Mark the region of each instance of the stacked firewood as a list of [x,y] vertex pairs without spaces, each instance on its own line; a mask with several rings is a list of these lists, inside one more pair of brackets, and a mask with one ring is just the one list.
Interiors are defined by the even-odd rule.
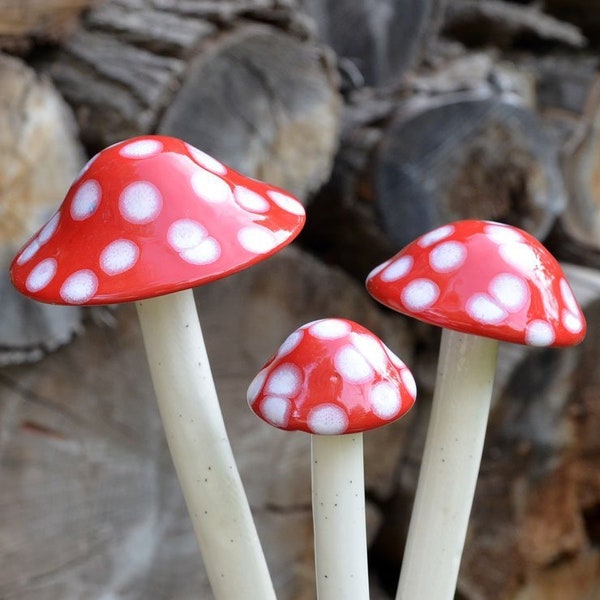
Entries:
[[412,369],[420,389],[416,406],[406,418],[366,437],[366,483],[372,599],[394,597],[431,401],[439,337],[437,331],[381,309],[363,290],[366,273],[419,235],[452,219],[481,218],[510,223],[535,234],[560,259],[588,319],[588,337],[580,347],[557,351],[503,345],[485,453],[459,583],[459,597],[470,600],[583,600],[600,597],[600,397],[596,383],[600,340],[600,90],[598,42],[600,6],[597,1],[413,0],[219,0],[55,0],[23,3],[0,0],[0,170],[2,253],[0,349],[0,598],[38,599],[106,597],[185,600],[211,595],[164,441],[134,311],[129,307],[86,310],[37,305],[19,296],[10,285],[6,268],[17,247],[52,214],[88,156],[119,140],[148,132],[178,136],[240,171],[290,190],[304,201],[309,219],[297,243],[263,264],[195,292],[229,434],[280,598],[314,598],[308,436],[277,433],[258,421],[245,406],[245,391],[257,370],[292,330],[312,319],[336,315],[357,321],[378,334]]

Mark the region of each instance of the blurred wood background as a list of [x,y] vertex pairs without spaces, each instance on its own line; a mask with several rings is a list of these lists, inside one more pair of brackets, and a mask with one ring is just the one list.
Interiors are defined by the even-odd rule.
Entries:
[[440,332],[382,309],[364,293],[364,275],[414,237],[450,219],[487,218],[522,226],[543,241],[561,261],[588,318],[588,337],[581,346],[566,351],[502,346],[491,421],[459,583],[458,600],[600,600],[600,381],[597,367],[600,356],[600,3],[555,0],[0,0],[0,222],[2,275],[0,281],[0,600],[192,600],[211,596],[163,438],[134,310],[129,306],[86,309],[39,306],[19,296],[11,288],[6,270],[14,251],[50,215],[87,158],[106,145],[142,132],[177,135],[243,172],[292,190],[307,205],[308,223],[298,241],[267,262],[195,292],[227,426],[281,600],[314,599],[308,438],[272,430],[254,417],[245,405],[245,388],[270,354],[294,328],[312,319],[337,315],[356,320],[374,331],[408,363],[420,384],[417,406],[403,421],[366,436],[366,472],[372,599],[393,598],[415,486],[434,378]]

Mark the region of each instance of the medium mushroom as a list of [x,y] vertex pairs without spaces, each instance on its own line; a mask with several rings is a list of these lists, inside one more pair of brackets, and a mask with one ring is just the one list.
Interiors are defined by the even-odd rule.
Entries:
[[273,589],[247,501],[228,440],[214,386],[191,288],[224,277],[260,261],[287,245],[299,232],[305,220],[303,206],[285,191],[243,176],[197,149],[175,138],[149,135],[120,142],[97,154],[84,168],[55,215],[21,250],[11,265],[11,278],[18,291],[42,302],[70,305],[91,305],[136,301],[150,368],[168,443],[215,596],[223,599],[274,598]]
[[272,426],[289,431],[303,431],[311,434],[313,508],[317,591],[319,600],[339,600],[343,598],[369,598],[368,584],[362,432],[385,425],[403,416],[413,405],[416,395],[414,378],[404,363],[377,337],[359,324],[343,319],[330,318],[311,322],[293,332],[250,384],[247,396],[249,405],[255,414]]
[[524,231],[507,225],[485,221],[467,220],[445,225],[423,235],[371,272],[367,279],[367,288],[373,297],[394,310],[443,328],[436,384],[429,426],[396,599],[440,600],[453,598],[481,459],[490,403],[499,340],[535,346],[571,346],[583,341],[586,329],[585,320],[559,264],[536,239]]

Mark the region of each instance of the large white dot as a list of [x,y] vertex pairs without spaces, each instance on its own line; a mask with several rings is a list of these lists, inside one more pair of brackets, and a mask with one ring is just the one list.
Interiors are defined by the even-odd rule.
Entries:
[[413,265],[414,261],[412,256],[407,255],[394,260],[392,260],[381,273],[381,277],[382,281],[391,282],[400,279],[409,273]]
[[268,369],[263,369],[256,375],[250,384],[247,390],[247,402],[251,407],[256,400],[263,386],[266,379],[268,373]]
[[324,319],[313,323],[309,328],[309,333],[316,338],[326,340],[342,338],[350,333],[351,327],[349,323],[338,319]]
[[286,355],[293,351],[300,343],[304,335],[301,330],[297,330],[290,334],[283,343],[282,343],[277,352],[277,356],[281,357]]
[[535,251],[531,247],[524,243],[504,243],[499,246],[499,251],[502,258],[508,263],[522,272],[529,276],[532,276],[539,264],[539,259]]
[[507,312],[489,297],[483,294],[476,294],[468,299],[465,307],[468,314],[476,321],[485,324],[500,324],[507,316]]
[[231,189],[228,183],[215,174],[199,167],[194,173],[191,178],[191,185],[193,190],[201,199],[210,203],[219,203],[231,201],[232,197]]
[[583,327],[583,322],[580,316],[572,313],[568,310],[564,310],[562,314],[562,322],[565,328],[570,332],[576,334],[582,331]]
[[342,408],[332,404],[322,404],[312,409],[309,413],[307,419],[307,425],[311,432],[318,435],[336,435],[344,433],[348,427],[348,416]]
[[385,372],[388,366],[388,359],[382,344],[370,334],[362,333],[352,333],[350,336],[351,341],[354,346],[373,367],[377,371],[381,373]]
[[162,197],[158,189],[152,183],[145,181],[138,181],[127,186],[123,191],[119,199],[119,209],[123,218],[134,224],[143,224],[151,222],[158,217],[162,207]]
[[32,269],[26,280],[25,284],[28,291],[32,292],[36,292],[42,289],[48,285],[55,275],[57,270],[57,263],[55,259],[49,258],[42,261]]
[[335,367],[347,383],[362,383],[370,381],[374,375],[373,368],[361,353],[353,347],[348,345],[343,347],[335,354],[334,361]]
[[549,322],[539,319],[532,321],[526,326],[525,339],[526,344],[533,346],[549,346],[555,341],[555,333],[552,326]]
[[98,284],[98,280],[95,274],[90,270],[85,269],[75,272],[65,280],[60,290],[60,295],[65,302],[72,304],[81,304],[86,302],[94,296],[97,290]]
[[260,411],[264,419],[274,426],[276,427],[283,428],[287,427],[291,410],[291,401],[287,398],[275,396],[266,396],[260,404]]
[[422,278],[416,279],[408,284],[404,289],[401,295],[402,302],[407,309],[417,312],[425,310],[433,305],[439,297],[440,291],[437,285],[432,280]]
[[251,225],[243,228],[239,231],[237,237],[240,244],[246,251],[258,254],[265,254],[273,250],[277,245],[276,237],[272,231],[259,225]]
[[372,387],[370,394],[370,402],[374,412],[380,418],[386,420],[391,419],[397,415],[401,407],[401,399],[399,391],[395,386],[388,382],[381,382]]
[[494,277],[490,283],[489,288],[489,292],[498,303],[505,309],[510,312],[515,312],[519,311],[525,307],[529,299],[529,291],[526,281],[515,275],[508,273],[503,273]]
[[257,213],[266,213],[270,208],[270,204],[264,197],[250,189],[243,186],[236,186],[234,189],[234,198],[238,205],[247,211]]
[[187,249],[180,252],[180,257],[187,262],[198,265],[210,264],[218,260],[221,255],[221,246],[215,238],[209,237],[196,246]]
[[172,248],[179,252],[195,247],[202,243],[208,235],[207,230],[199,223],[190,219],[182,219],[172,223],[167,232],[167,240]]
[[159,140],[151,139],[141,139],[143,140],[138,140],[125,145],[119,151],[120,155],[127,158],[138,159],[147,158],[155,155],[161,152],[163,148],[163,144]]
[[410,396],[415,400],[417,393],[417,386],[414,377],[411,372],[408,368],[403,368],[400,373],[401,380]]
[[208,154],[198,149],[191,145],[186,143],[186,147],[196,162],[206,169],[218,174],[223,175],[227,174],[227,168],[219,161]]
[[48,222],[42,229],[39,234],[38,237],[40,244],[45,244],[53,236],[57,229],[59,223],[60,217],[60,213],[57,212]]
[[107,245],[101,253],[99,261],[101,267],[104,272],[110,275],[116,275],[124,272],[130,269],[136,264],[140,252],[138,246],[132,241],[125,239],[119,239]]
[[91,179],[84,182],[76,191],[73,198],[70,210],[71,215],[73,219],[79,221],[84,220],[92,216],[97,209],[101,199],[101,189],[100,184],[95,180]]
[[17,260],[17,265],[22,265],[29,261],[39,250],[41,246],[37,238],[34,238],[24,249],[19,256]]
[[271,373],[266,384],[265,391],[270,394],[288,397],[294,397],[300,392],[302,381],[302,374],[300,369],[296,366],[290,363],[285,363],[275,368]]
[[581,311],[580,310],[577,302],[571,288],[566,280],[564,278],[560,280],[560,289],[562,297],[567,307],[572,313],[577,314]]
[[455,228],[451,225],[444,225],[425,234],[419,238],[417,242],[419,246],[424,247],[428,247],[439,241],[448,237],[454,232]]
[[520,232],[509,226],[500,224],[491,223],[484,227],[484,233],[495,242],[498,244],[508,243],[523,242],[524,238]]
[[296,199],[286,194],[273,190],[266,191],[266,193],[277,205],[285,211],[298,216],[305,216],[305,210],[302,204]]
[[431,251],[429,258],[430,265],[435,271],[443,273],[453,271],[457,269],[463,264],[467,257],[467,249],[462,243],[454,241],[448,241],[440,244]]

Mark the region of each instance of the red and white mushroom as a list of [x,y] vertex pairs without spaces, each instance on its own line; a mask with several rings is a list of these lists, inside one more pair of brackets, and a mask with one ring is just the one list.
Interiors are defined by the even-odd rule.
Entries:
[[320,600],[338,600],[342,598],[368,598],[368,581],[366,545],[362,432],[388,424],[404,415],[414,404],[416,393],[415,381],[406,365],[377,337],[359,324],[343,319],[329,318],[308,323],[292,333],[254,379],[248,389],[247,398],[252,411],[272,426],[289,431],[303,431],[311,434],[312,462],[313,509],[318,596]]
[[585,320],[559,264],[539,242],[525,231],[493,222],[469,220],[445,225],[423,235],[371,272],[367,279],[367,288],[373,297],[392,309],[443,328],[435,392],[423,459],[398,589],[397,600],[439,600],[454,597],[460,562],[485,438],[499,340],[535,346],[571,346],[583,341],[586,328]]
[[296,199],[280,189],[243,176],[208,155],[176,138],[149,135],[120,142],[102,151],[88,162],[55,215],[22,249],[11,264],[12,282],[24,294],[42,302],[72,305],[102,304],[135,301],[166,435],[216,598],[274,598],[273,589],[221,416],[191,288],[223,277],[263,260],[289,243],[299,232],[305,220],[304,209]]

